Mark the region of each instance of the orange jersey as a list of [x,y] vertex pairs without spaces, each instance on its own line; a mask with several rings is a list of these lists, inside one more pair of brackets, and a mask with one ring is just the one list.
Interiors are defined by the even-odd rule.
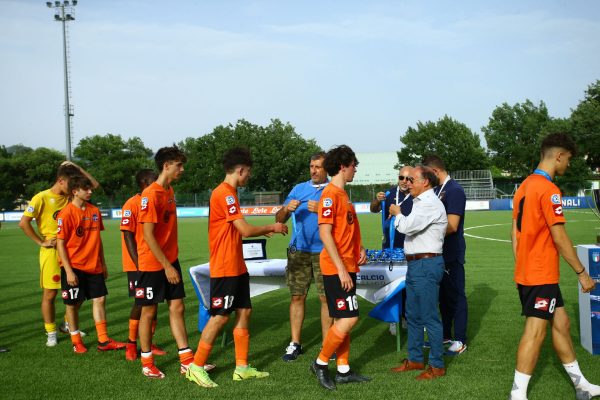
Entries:
[[[166,189],[157,183],[155,181],[141,193],[139,220],[140,223],[154,223],[154,236],[159,245],[169,262],[173,263],[178,257],[177,221],[176,212],[176,203],[173,188]],[[162,265],[151,251],[145,240],[137,241],[138,257],[138,265],[140,271],[159,271],[164,269]]]
[[242,237],[239,231],[234,226],[233,221],[244,218],[241,212],[239,202],[235,188],[224,182],[213,190],[210,200],[209,227],[210,276],[214,278],[219,277],[229,277],[242,275],[248,271],[243,257],[242,242]]
[[[121,232],[131,232],[135,234],[136,245],[143,240],[143,227],[139,222],[139,217],[141,202],[141,194],[136,194],[127,200],[123,206],[120,227]],[[137,270],[136,266],[128,252],[124,237],[124,233],[122,233],[121,241],[122,247],[122,256],[123,272],[132,272]]]
[[[100,212],[98,208],[89,203],[85,203],[85,210],[79,208],[72,203],[70,203],[62,209],[58,215],[58,224],[57,239],[63,239],[71,267],[88,273],[95,274],[102,273],[102,265],[100,260],[101,238],[100,233],[104,228]],[[61,259],[61,265],[65,264]]]
[[557,284],[559,280],[559,256],[550,231],[550,227],[557,224],[566,222],[563,214],[561,194],[557,186],[541,175],[533,174],[524,180],[514,196],[513,203],[513,219],[517,221],[517,252],[514,278],[516,283],[528,286],[548,284]]
[[[358,219],[354,207],[350,201],[345,191],[332,184],[328,184],[324,189],[319,203],[318,212],[318,224],[332,224],[332,235],[339,255],[348,272],[359,272],[358,262],[360,255],[361,234]],[[338,275],[337,269],[324,246],[320,256],[320,266],[323,275]]]

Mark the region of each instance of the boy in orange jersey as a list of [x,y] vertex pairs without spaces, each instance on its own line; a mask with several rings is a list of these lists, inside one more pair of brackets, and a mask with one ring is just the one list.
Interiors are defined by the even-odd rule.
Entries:
[[66,311],[74,353],[84,353],[88,350],[83,344],[79,330],[79,310],[84,300],[92,299],[93,303],[92,310],[98,337],[98,350],[103,351],[120,349],[125,347],[124,343],[114,341],[108,337],[106,324],[105,297],[107,293],[105,282],[107,275],[107,270],[100,233],[104,228],[99,209],[89,202],[92,192],[92,183],[88,178],[81,176],[74,176],[69,179],[68,188],[72,198],[70,203],[61,210],[58,216],[57,247],[61,265],[61,281],[62,297],[66,307]]
[[[139,223],[139,217],[141,202],[141,192],[158,178],[157,173],[150,169],[141,169],[136,175],[136,182],[140,190],[140,192],[128,199],[122,209],[122,214],[120,228],[122,235],[122,255],[123,271],[127,273],[129,297],[135,297],[135,290],[139,273],[138,268],[138,261],[137,246],[136,242],[143,241],[143,231],[142,227]],[[136,305],[135,301],[130,312],[129,327],[129,335],[126,347],[126,359],[132,361],[138,358],[137,340],[139,321],[141,314],[141,306]],[[153,344],[151,345],[153,355],[163,355],[167,353]],[[152,329],[153,335],[156,328],[156,317],[153,322]]]
[[212,193],[210,201],[209,230],[210,274],[210,309],[211,317],[203,330],[193,362],[187,372],[185,377],[201,386],[206,387],[218,386],[209,376],[204,369],[215,339],[228,321],[233,310],[236,314],[233,332],[235,348],[236,368],[233,374],[233,380],[268,377],[269,373],[259,371],[248,365],[249,331],[249,323],[251,308],[249,278],[242,251],[242,237],[270,236],[274,233],[287,234],[287,226],[281,223],[276,223],[263,226],[254,226],[247,223],[241,212],[236,188],[246,186],[251,173],[253,163],[249,149],[237,147],[224,152],[222,160],[226,175],[224,180]]
[[[361,241],[360,227],[355,210],[345,191],[345,185],[353,180],[358,162],[354,153],[350,147],[342,145],[329,151],[325,158],[324,167],[331,179],[330,184],[324,189],[319,203],[318,214],[319,233],[324,246],[320,258],[320,262],[326,296],[330,317],[334,318],[334,323],[329,329],[319,356],[311,365],[310,369],[315,374],[320,385],[329,390],[336,390],[336,384],[366,382],[372,378],[360,375],[351,370],[349,364],[350,332],[358,320],[358,304],[356,296],[356,274],[359,270],[359,265],[366,263],[366,253]],[[337,353],[337,372],[334,383],[329,375],[328,364],[333,353]]]
[[183,166],[188,157],[178,148],[175,146],[160,148],[155,156],[156,167],[160,173],[157,180],[146,188],[141,194],[139,221],[142,225],[143,240],[137,242],[139,276],[135,290],[135,304],[142,307],[138,331],[140,340],[142,371],[146,377],[164,379],[164,374],[155,366],[152,351],[152,326],[156,316],[158,304],[166,300],[169,308],[171,331],[179,350],[180,372],[185,373],[193,358],[193,351],[189,348],[184,316],[184,301],[185,293],[178,256],[176,203],[172,183],[180,177],[184,170]]
[[[55,299],[58,291],[61,287],[60,276],[61,275],[56,246],[57,218],[59,211],[67,205],[69,200],[68,185],[71,176],[82,175],[90,179],[94,188],[98,186],[98,182],[82,168],[70,161],[63,161],[57,171],[55,183],[52,187],[36,194],[31,200],[18,225],[30,239],[39,246],[40,278],[40,285],[42,292],[41,310],[47,337],[46,346],[53,347],[57,345],[57,327],[55,321]],[[65,321],[59,328],[61,332],[68,333],[68,325]],[[35,218],[38,233],[33,229],[32,222]],[[82,336],[85,334],[80,331]]]
[[568,135],[561,133],[553,133],[544,138],[541,145],[541,159],[535,171],[525,179],[515,194],[513,201],[513,219],[511,235],[515,266],[514,276],[522,306],[522,314],[526,317],[524,330],[518,348],[514,379],[508,400],[526,400],[528,384],[537,363],[549,322],[551,326],[553,347],[565,370],[574,385],[577,399],[589,399],[600,395],[600,386],[591,384],[584,376],[579,367],[571,338],[569,317],[565,309],[559,285],[559,253],[577,275],[582,292],[589,292],[595,289],[595,283],[581,263],[566,232],[560,190],[552,181],[556,175],[564,175],[569,165],[571,158],[576,152],[576,145]]

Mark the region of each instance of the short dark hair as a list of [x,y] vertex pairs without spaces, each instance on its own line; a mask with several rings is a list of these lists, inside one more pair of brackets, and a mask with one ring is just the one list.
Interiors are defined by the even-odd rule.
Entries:
[[575,143],[571,137],[567,134],[562,132],[556,132],[548,135],[542,140],[541,147],[541,154],[542,158],[546,156],[549,150],[553,148],[561,148],[570,152],[572,156],[576,156],[577,152],[577,147]]
[[353,150],[349,146],[345,145],[341,145],[328,151],[326,154],[324,162],[324,167],[327,172],[329,176],[334,176],[340,171],[342,166],[347,167],[354,163],[356,167],[359,163]]
[[154,170],[150,169],[140,169],[136,174],[135,179],[138,186],[141,190],[141,188],[149,185],[157,179],[157,174]]
[[160,148],[157,152],[154,158],[156,166],[159,172],[162,172],[165,163],[170,162],[176,161],[180,161],[184,163],[187,161],[187,157],[184,152],[175,145],[172,146]]
[[77,175],[69,177],[68,186],[69,195],[71,196],[74,190],[82,189],[85,190],[92,189],[93,185],[90,179],[82,175]]
[[311,156],[310,160],[313,161],[326,158],[326,153],[322,151],[320,151],[315,153]]
[[428,180],[431,187],[435,187],[439,185],[439,180],[434,172],[431,167],[422,164],[418,164],[418,165],[414,167],[417,168],[421,171],[421,175],[423,178]]
[[226,173],[230,173],[234,171],[237,166],[243,166],[252,168],[253,164],[253,161],[250,150],[247,147],[239,146],[231,148],[224,153],[222,157],[222,164],[224,169]]
[[446,167],[444,161],[438,156],[434,154],[432,154],[423,158],[422,163],[423,166],[425,166],[436,169],[444,171],[446,171]]
[[73,177],[76,176],[82,176],[81,170],[77,167],[71,164],[67,164],[65,165],[60,165],[57,170],[56,177],[57,182],[60,178],[63,178],[68,180]]

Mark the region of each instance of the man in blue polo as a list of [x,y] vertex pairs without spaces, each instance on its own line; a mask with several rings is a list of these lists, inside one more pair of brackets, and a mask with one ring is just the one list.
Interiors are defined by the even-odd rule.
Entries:
[[[443,249],[445,272],[440,288],[440,311],[442,318],[444,343],[449,346],[447,354],[452,355],[460,354],[466,350],[468,306],[465,291],[465,272],[464,267],[466,246],[463,232],[466,204],[466,196],[462,186],[450,177],[442,159],[435,155],[430,155],[423,160],[423,164],[431,168],[439,180],[439,185],[435,189],[435,193],[442,202],[446,210],[448,222]],[[454,336],[451,334],[454,327]]]
[[319,234],[317,211],[318,205],[323,189],[328,182],[326,172],[323,166],[325,154],[321,152],[312,156],[310,160],[310,171],[311,179],[295,186],[287,197],[282,208],[276,214],[276,222],[285,223],[291,216],[293,227],[293,232],[288,250],[288,262],[286,270],[286,282],[291,293],[290,312],[291,341],[281,359],[287,362],[296,360],[302,352],[301,339],[301,332],[305,314],[305,301],[313,276],[315,281],[321,304],[320,313],[323,339],[326,335],[328,330],[332,323],[327,307],[319,261],[320,253],[323,247]]

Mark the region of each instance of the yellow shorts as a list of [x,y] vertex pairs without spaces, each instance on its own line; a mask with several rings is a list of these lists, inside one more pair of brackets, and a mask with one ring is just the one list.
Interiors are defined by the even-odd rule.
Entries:
[[60,267],[58,259],[58,254],[56,248],[47,248],[41,247],[39,255],[40,265],[40,287],[48,289],[61,289],[61,282]]

